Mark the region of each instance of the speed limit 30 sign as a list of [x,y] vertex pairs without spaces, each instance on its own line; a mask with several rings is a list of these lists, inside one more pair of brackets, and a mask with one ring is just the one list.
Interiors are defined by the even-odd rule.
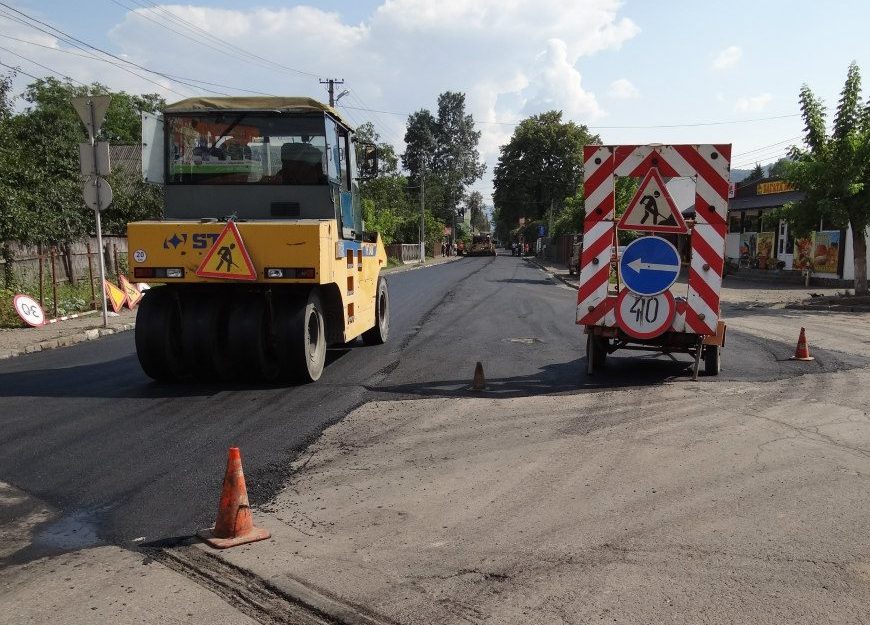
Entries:
[[45,317],[41,306],[32,298],[23,294],[17,294],[13,300],[13,305],[17,313],[22,320],[29,325],[35,327],[39,327],[45,325]]
[[648,296],[639,295],[627,289],[623,289],[616,300],[615,314],[618,325],[625,333],[634,338],[641,339],[649,339],[659,336],[671,327],[676,311],[675,299],[669,290],[656,295]]

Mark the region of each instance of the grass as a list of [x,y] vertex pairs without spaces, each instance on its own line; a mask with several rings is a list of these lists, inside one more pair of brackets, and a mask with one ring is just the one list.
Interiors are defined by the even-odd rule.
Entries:
[[[88,283],[86,281],[73,284],[59,284],[57,288],[57,312],[58,316],[91,310],[91,290]],[[6,288],[0,289],[0,328],[17,328],[25,326],[14,309],[12,300],[15,294],[24,293],[38,300],[39,290],[37,284],[22,287],[15,290]],[[46,318],[54,317],[53,298],[51,286],[47,285],[44,290],[44,297],[43,308]],[[99,297],[99,289],[96,296]]]

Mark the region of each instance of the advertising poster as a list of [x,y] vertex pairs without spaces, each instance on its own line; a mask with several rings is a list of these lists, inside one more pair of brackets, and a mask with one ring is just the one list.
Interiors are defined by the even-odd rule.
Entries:
[[793,268],[797,270],[803,270],[812,267],[813,245],[813,237],[809,237],[807,238],[799,239],[795,240],[794,247],[794,253]]
[[751,259],[756,257],[757,241],[758,234],[754,232],[745,232],[740,235],[740,246],[739,250],[741,259]]
[[813,256],[813,270],[818,273],[838,273],[839,269],[840,231],[824,231],[814,233]]
[[769,259],[773,258],[775,232],[762,232],[757,235],[757,254],[758,258],[765,258]]

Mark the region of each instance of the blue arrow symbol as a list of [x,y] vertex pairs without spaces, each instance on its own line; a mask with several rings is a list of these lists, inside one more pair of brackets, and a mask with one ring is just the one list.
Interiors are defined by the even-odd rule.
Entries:
[[627,266],[635,272],[639,274],[642,269],[658,271],[679,272],[681,266],[677,265],[672,265],[644,262],[639,258],[627,263]]

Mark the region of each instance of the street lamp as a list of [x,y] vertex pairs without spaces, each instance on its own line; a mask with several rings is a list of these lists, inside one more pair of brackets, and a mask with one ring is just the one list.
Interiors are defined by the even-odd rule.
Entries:
[[346,89],[344,89],[335,97],[334,102],[337,103],[341,98],[350,93],[350,91]]

